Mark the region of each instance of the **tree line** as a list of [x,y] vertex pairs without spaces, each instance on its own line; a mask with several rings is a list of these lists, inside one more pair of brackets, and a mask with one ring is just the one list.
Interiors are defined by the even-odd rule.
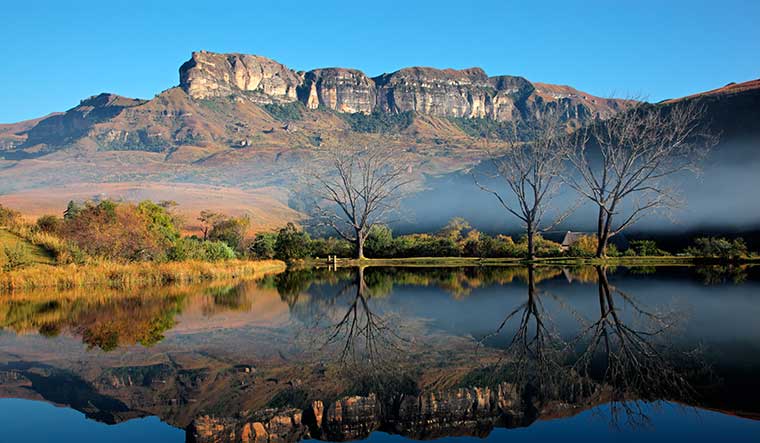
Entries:
[[[514,125],[512,131],[499,136],[506,142],[506,149],[486,150],[494,172],[488,177],[473,176],[475,183],[512,217],[521,223],[525,233],[527,258],[534,259],[538,252],[538,237],[561,223],[583,203],[593,205],[597,214],[595,256],[601,258],[609,255],[611,239],[646,216],[680,205],[677,190],[669,180],[688,172],[697,172],[701,161],[717,141],[717,136],[705,128],[703,107],[695,100],[667,106],[636,102],[608,120],[591,120],[579,128],[570,130],[558,112],[548,112],[539,116],[528,137]],[[364,146],[324,146],[316,149],[316,159],[298,173],[304,182],[300,192],[311,197],[310,212],[312,226],[331,229],[336,235],[354,244],[353,257],[364,259],[366,242],[375,226],[390,223],[399,215],[399,201],[414,187],[413,168],[407,151],[402,148],[376,148]],[[561,188],[570,189],[578,195],[578,203],[566,208],[559,208],[555,199]]]

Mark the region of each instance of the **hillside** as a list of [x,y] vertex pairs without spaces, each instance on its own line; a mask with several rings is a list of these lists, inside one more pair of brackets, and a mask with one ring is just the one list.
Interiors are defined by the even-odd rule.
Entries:
[[[460,70],[412,67],[370,78],[356,69],[326,68],[298,72],[266,57],[240,54],[222,54],[199,51],[179,68],[179,84],[145,100],[104,93],[85,99],[71,110],[24,122],[0,126],[0,202],[19,209],[33,217],[45,212],[60,212],[67,200],[107,196],[116,199],[169,198],[187,205],[190,220],[199,209],[207,208],[239,213],[248,211],[259,220],[256,228],[269,229],[301,217],[288,207],[288,190],[294,178],[293,166],[309,161],[310,151],[323,144],[364,144],[405,149],[413,159],[410,168],[421,185],[438,183],[430,179],[469,169],[484,159],[483,147],[502,148],[501,136],[513,125],[528,130],[540,113],[559,108],[569,128],[588,118],[608,118],[631,104],[626,100],[599,98],[568,86],[539,83],[515,76],[488,76],[480,67]],[[683,99],[704,101],[708,107],[708,117],[725,140],[742,140],[742,151],[731,150],[726,157],[757,156],[756,150],[746,150],[746,141],[759,137],[760,80],[725,87]],[[425,203],[437,206],[435,195]],[[445,200],[446,190],[439,190]]]

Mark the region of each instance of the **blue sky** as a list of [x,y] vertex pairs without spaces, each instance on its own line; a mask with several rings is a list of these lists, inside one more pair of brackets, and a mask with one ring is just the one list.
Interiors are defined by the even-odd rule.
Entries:
[[597,95],[642,95],[653,101],[719,87],[731,81],[744,81],[760,77],[760,0],[684,1],[505,1],[325,1],[179,1],[55,1],[11,0],[3,5],[0,26],[0,122],[13,122],[71,108],[81,99],[104,91],[146,99],[178,83],[177,69],[193,50],[252,53],[267,56],[299,70],[330,66],[354,67],[372,76],[413,65],[459,68],[481,66],[490,74],[522,75],[533,81],[567,84]]

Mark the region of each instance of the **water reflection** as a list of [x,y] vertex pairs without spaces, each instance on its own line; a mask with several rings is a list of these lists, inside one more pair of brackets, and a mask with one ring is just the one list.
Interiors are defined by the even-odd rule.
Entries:
[[[357,440],[379,430],[418,439],[455,435],[487,436],[494,427],[527,426],[539,419],[566,417],[602,404],[612,424],[637,425],[648,423],[653,405],[663,401],[754,416],[760,413],[754,400],[760,389],[755,379],[759,366],[760,332],[750,320],[759,312],[753,295],[759,280],[753,268],[742,268],[742,279],[706,277],[726,274],[726,270],[516,267],[434,268],[302,269],[253,281],[166,288],[148,293],[84,292],[15,295],[0,302],[0,397],[41,399],[70,406],[100,421],[112,423],[154,414],[171,425],[187,429],[189,441],[290,441],[308,437],[329,440]],[[727,338],[723,310],[735,316],[732,333]]]

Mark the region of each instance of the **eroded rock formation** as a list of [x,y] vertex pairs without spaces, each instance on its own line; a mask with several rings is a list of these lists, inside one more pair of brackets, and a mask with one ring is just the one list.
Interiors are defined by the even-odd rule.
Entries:
[[370,113],[374,111],[390,113],[413,112],[441,117],[486,118],[503,121],[529,118],[550,108],[558,108],[567,114],[568,118],[608,117],[618,110],[624,101],[595,97],[565,86],[534,84],[521,77],[503,76],[490,77],[480,68],[475,67],[461,70],[424,67],[410,67],[372,78],[355,69],[335,68],[317,69],[303,73],[294,71],[277,62],[261,56],[236,54],[220,54],[201,51],[193,53],[192,58],[180,67],[180,86],[194,99],[204,99],[246,93],[259,103],[293,102],[298,100],[310,109],[324,108],[346,113]]

